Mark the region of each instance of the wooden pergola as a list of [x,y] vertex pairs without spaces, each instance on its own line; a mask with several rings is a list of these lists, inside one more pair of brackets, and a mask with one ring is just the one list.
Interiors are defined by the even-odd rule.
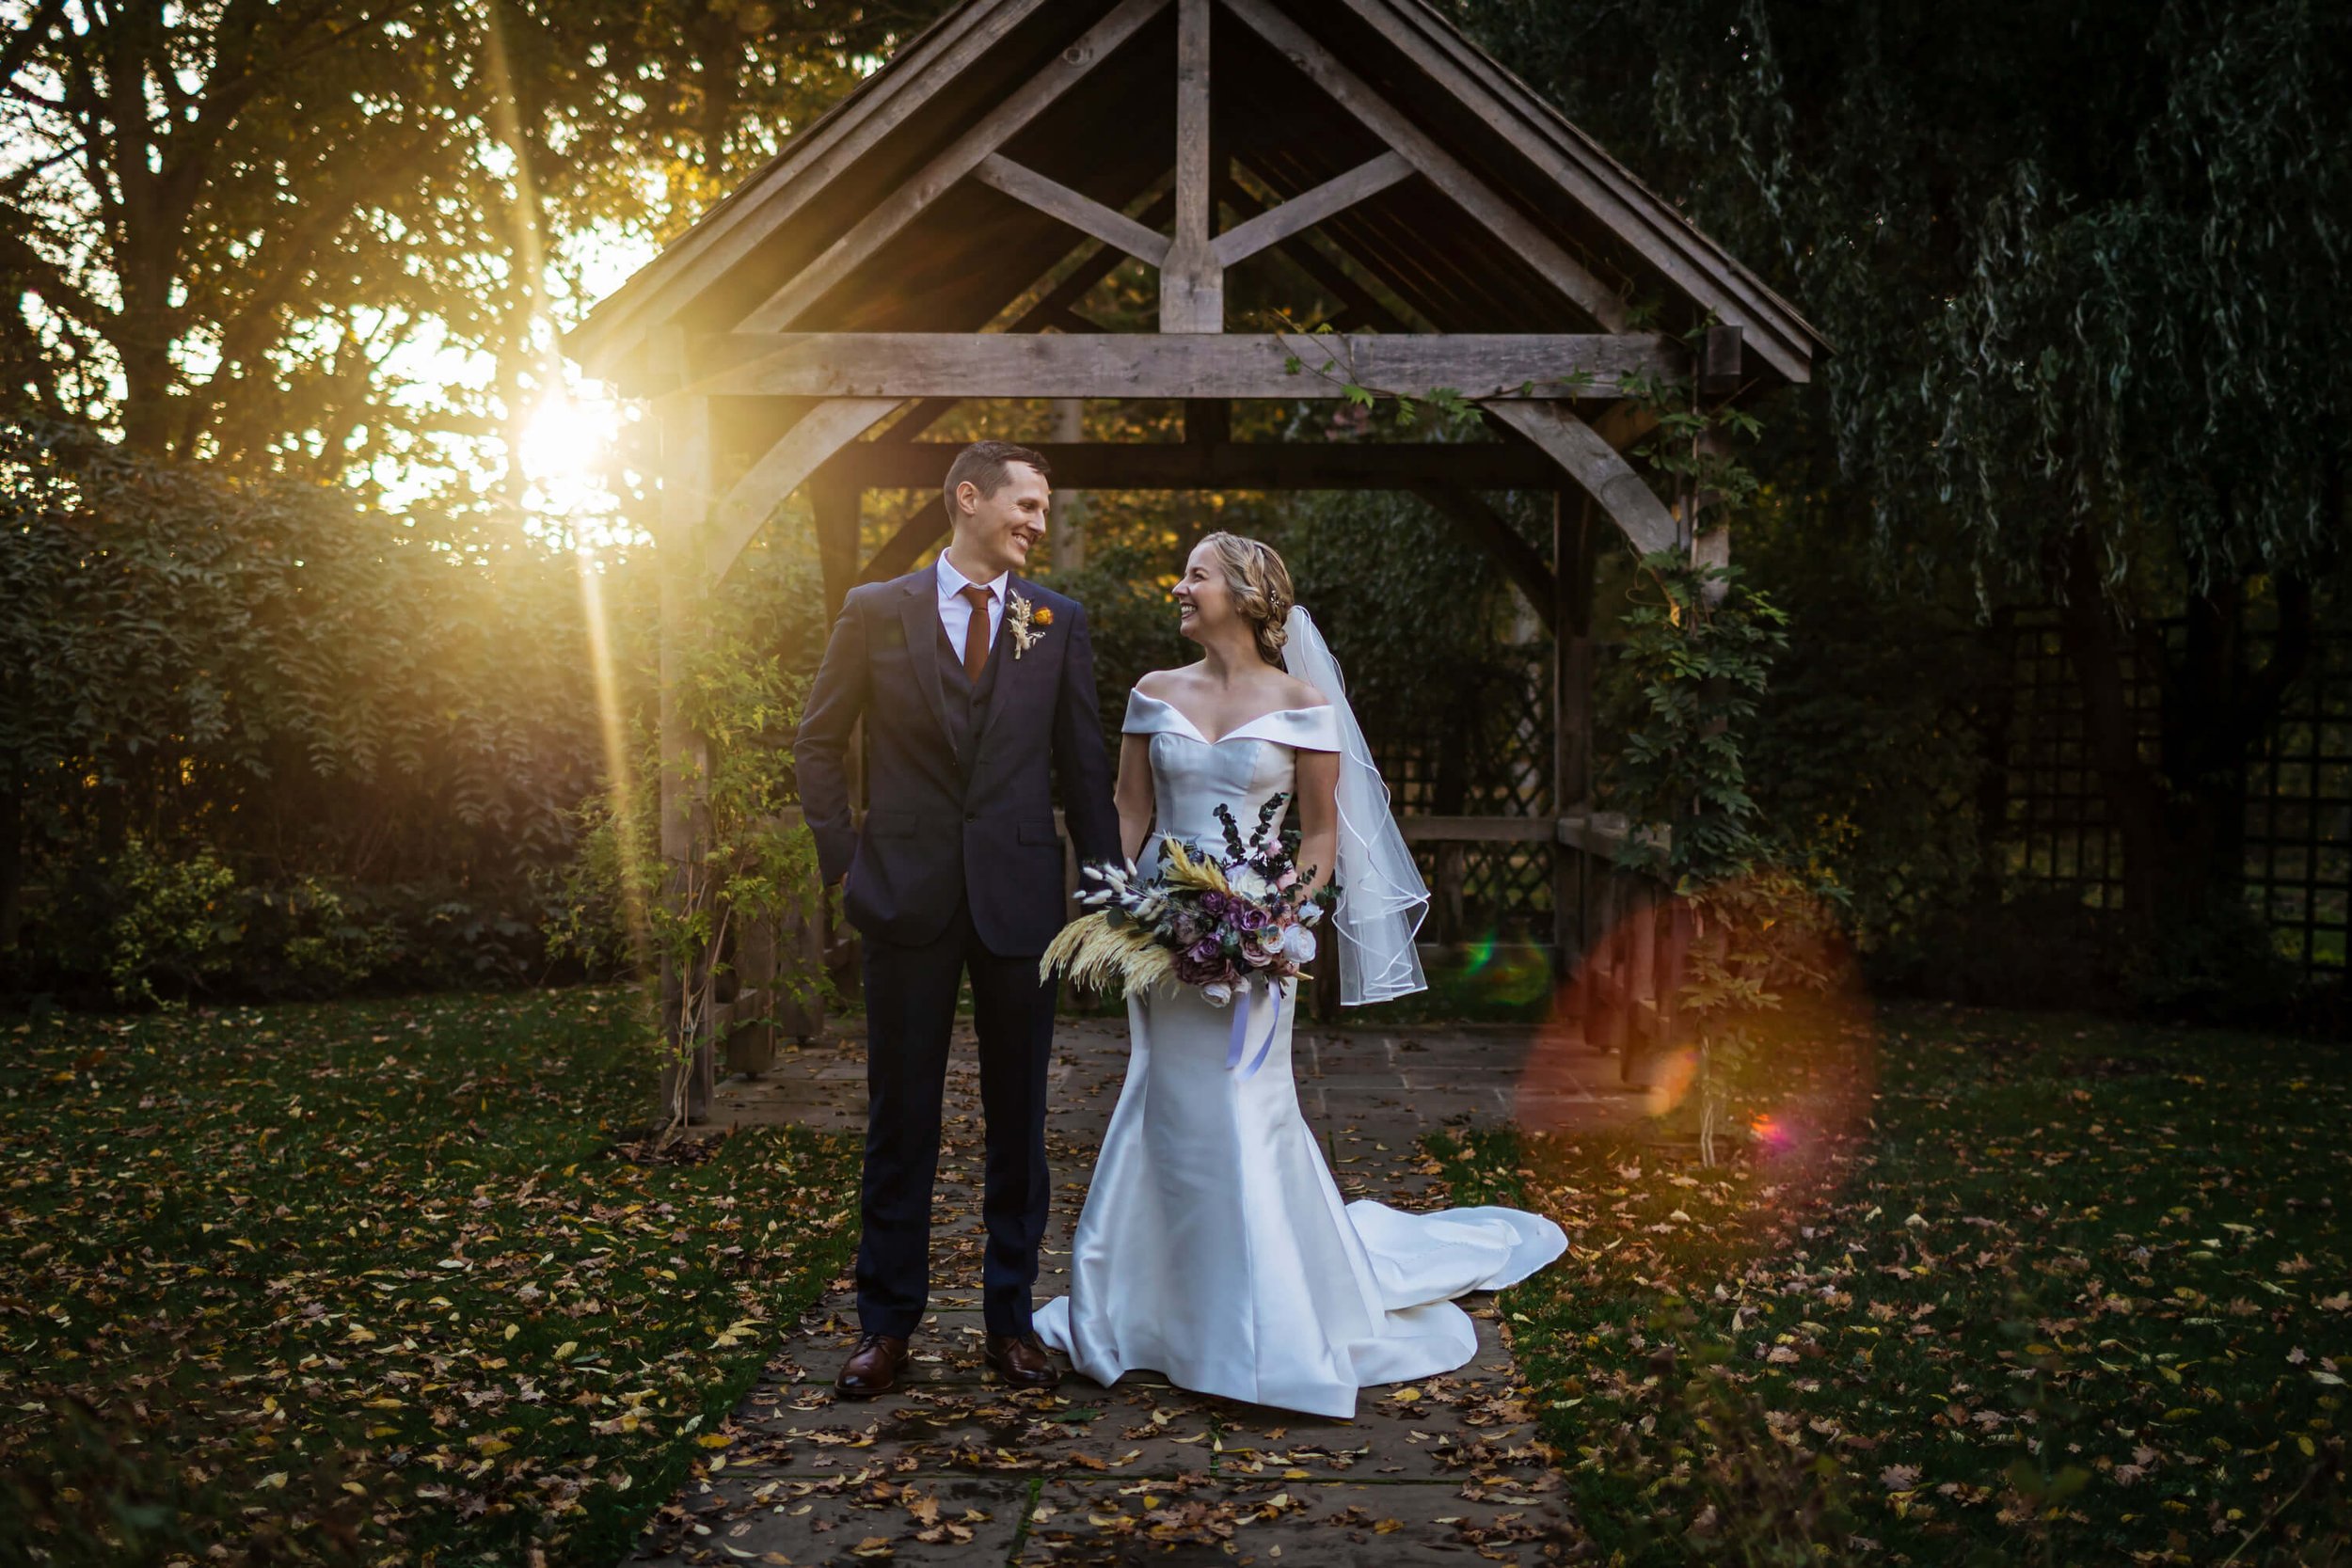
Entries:
[[[1622,377],[1692,379],[1707,395],[1735,399],[1806,378],[1825,343],[1782,299],[1420,0],[969,0],[917,38],[605,301],[566,341],[584,371],[654,404],[661,440],[662,855],[682,865],[695,844],[703,744],[669,700],[680,627],[794,490],[808,485],[830,611],[852,585],[907,571],[946,533],[936,499],[861,561],[861,492],[938,486],[956,446],[918,437],[960,400],[1182,399],[1183,442],[1044,444],[1058,486],[1079,489],[1406,489],[1428,499],[1494,554],[1552,634],[1557,651],[1553,818],[1413,818],[1407,834],[1442,843],[1506,839],[1560,843],[1556,941],[1564,962],[1616,923],[1597,902],[1588,757],[1592,567],[1600,531],[1612,524],[1636,547],[1728,559],[1725,531],[1669,507],[1625,455],[1655,422],[1621,392]],[[1231,438],[1232,401],[1340,398],[1347,383],[1414,396],[1445,388],[1477,404],[1496,438],[1483,442],[1270,444]],[[1313,336],[1229,328],[1226,284],[1255,270],[1252,286],[1338,302]],[[1088,293],[1131,257],[1157,273],[1157,331],[1106,332],[1078,313]],[[1505,488],[1562,494],[1549,562],[1479,498]],[[1647,984],[1647,957],[1627,955],[1632,991]]]

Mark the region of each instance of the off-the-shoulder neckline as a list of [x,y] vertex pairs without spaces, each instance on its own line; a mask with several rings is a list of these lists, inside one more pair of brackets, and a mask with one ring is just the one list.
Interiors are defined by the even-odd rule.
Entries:
[[1327,703],[1304,706],[1279,708],[1266,711],[1238,724],[1212,740],[1183,709],[1172,703],[1152,696],[1137,688],[1131,690],[1131,696],[1168,709],[1190,731],[1192,738],[1213,747],[1242,736],[1243,732],[1256,725],[1283,715],[1328,712],[1333,705]]

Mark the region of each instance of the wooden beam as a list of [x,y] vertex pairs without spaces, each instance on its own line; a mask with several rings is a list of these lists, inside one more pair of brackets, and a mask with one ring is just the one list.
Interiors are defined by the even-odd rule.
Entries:
[[710,551],[705,563],[707,578],[714,584],[723,579],[738,557],[781,503],[825,461],[898,407],[901,400],[894,398],[847,398],[830,400],[811,409],[774,442],[732,487],[714,512]]
[[[1071,483],[1068,476],[1057,472],[1049,508],[1051,560],[1056,571],[1082,569],[1086,560],[1088,505],[1083,488]],[[1054,400],[1050,413],[1052,434],[1056,444],[1073,446],[1084,443],[1084,403],[1077,399]]]
[[1161,266],[1169,250],[1169,238],[1063,184],[993,152],[976,167],[975,179],[1152,265]]
[[1660,418],[1655,405],[1631,399],[1628,399],[1610,405],[1589,420],[1593,428],[1610,447],[1622,453],[1658,427]]
[[1643,259],[1725,323],[1748,325],[1756,347],[1773,370],[1798,383],[1808,380],[1816,345],[1828,346],[1792,307],[1693,227],[1683,214],[1641,186],[1624,167],[1510,72],[1498,70],[1431,8],[1395,4],[1391,0],[1338,0],[1342,8],[1387,40],[1435,85],[1467,108]]
[[1177,0],[1179,25],[1177,73],[1176,218],[1174,241],[1160,266],[1160,327],[1162,333],[1215,333],[1223,331],[1222,267],[1209,236],[1214,218],[1211,155],[1210,0]]
[[[1072,334],[1093,334],[1100,329],[1074,314],[1071,308],[1120,264],[1128,254],[1113,245],[1099,245],[1067,274],[1001,329],[1008,333],[1035,333],[1051,329]],[[1167,221],[1174,210],[1173,191],[1164,191],[1148,204],[1135,221],[1156,232],[1156,226]]]
[[1697,388],[1703,396],[1725,396],[1737,390],[1743,373],[1743,331],[1739,324],[1717,323],[1707,326],[1697,371]]
[[882,546],[861,570],[857,578],[861,583],[885,580],[912,570],[915,560],[930,546],[947,536],[949,530],[943,496],[933,495]]
[[1539,844],[1555,842],[1562,828],[1553,818],[1538,816],[1398,815],[1394,819],[1406,843],[1518,843]]
[[1391,150],[1270,209],[1266,209],[1216,238],[1213,246],[1220,265],[1229,267],[1256,253],[1302,231],[1412,175],[1413,167],[1402,154]]
[[1648,485],[1613,448],[1564,402],[1489,400],[1484,405],[1551,456],[1598,503],[1641,554],[1675,548],[1680,540],[1677,520]]
[[[1070,316],[1072,308],[1123,261],[1126,253],[1106,245],[1096,249],[1003,330],[1015,333],[1040,331]],[[1174,192],[1163,191],[1138,215],[1136,221],[1153,230],[1171,216],[1174,210]]]
[[662,305],[694,298],[793,219],[840,175],[931,100],[940,86],[962,76],[1048,0],[1003,0],[958,8],[909,49],[923,55],[882,73],[838,113],[793,138],[786,153],[694,224],[687,233],[606,299],[564,341],[565,352],[593,372],[609,378],[612,367],[664,328]]
[[1259,34],[1330,98],[1399,153],[1461,208],[1559,291],[1613,333],[1627,331],[1629,321],[1624,302],[1572,255],[1332,55],[1323,45],[1266,0],[1224,0],[1225,6]]
[[[709,740],[691,723],[681,697],[691,627],[701,621],[706,587],[702,546],[711,499],[715,445],[709,404],[705,398],[674,398],[657,404],[660,441],[660,531],[656,560],[660,623],[658,657],[658,845],[664,870],[660,898],[675,911],[684,907],[693,861],[707,835],[707,790],[711,758]],[[712,1041],[689,1035],[690,999],[708,985],[707,962],[682,967],[674,955],[664,953],[659,979],[660,1022],[667,1043],[660,1087],[663,1108],[683,1104],[688,1121],[707,1119],[714,1081]],[[673,330],[656,347],[674,361],[683,353],[682,338]]]
[[[1594,655],[1590,637],[1593,577],[1591,500],[1587,496],[1554,492],[1552,511],[1553,614],[1551,808],[1557,816],[1590,807],[1590,738]],[[1590,948],[1586,858],[1561,844],[1552,848],[1553,939],[1565,980]],[[1581,987],[1567,1002],[1571,1013],[1581,1013]],[[1576,1032],[1583,1032],[1580,1015]]]
[[1405,488],[1459,525],[1497,562],[1534,610],[1548,633],[1557,634],[1557,591],[1552,571],[1540,551],[1521,536],[1507,520],[1471,492],[1452,486],[1427,483],[1409,483]]
[[817,539],[825,605],[825,624],[829,626],[839,613],[847,594],[858,579],[858,553],[862,492],[827,475],[811,479],[810,493],[812,518]]
[[659,657],[660,687],[659,722],[660,753],[659,838],[661,858],[675,865],[685,862],[696,833],[700,797],[704,784],[706,742],[691,727],[675,692],[685,677],[684,659],[689,628],[699,616],[698,602],[706,592],[703,527],[709,506],[713,444],[707,403],[697,399],[665,401],[659,410],[661,448],[660,536],[658,544],[660,626]]
[[953,409],[959,400],[951,398],[932,398],[919,401],[876,440],[893,443],[909,443]]
[[[1056,490],[1232,489],[1271,491],[1409,488],[1424,484],[1460,490],[1549,489],[1561,483],[1558,466],[1547,453],[1524,443],[1190,442],[1033,444],[1051,466]],[[930,489],[941,484],[960,444],[942,442],[894,442],[885,437],[845,445],[817,473],[865,489]]]
[[697,346],[695,393],[702,395],[795,395],[831,398],[992,397],[1227,398],[1288,400],[1342,397],[1347,382],[1418,396],[1447,388],[1477,401],[1610,396],[1628,373],[1662,378],[1674,373],[1683,356],[1672,341],[1654,334],[1556,335],[1227,335],[1207,333],[1063,335],[926,333],[770,334],[720,334]]
[[869,261],[914,218],[977,167],[981,161],[1026,126],[1168,4],[1169,0],[1124,0],[1076,42],[1050,59],[1010,93],[996,103],[977,124],[886,197],[806,267],[786,282],[742,322],[746,330],[770,332],[788,325],[811,305]]
[[[1302,233],[1279,240],[1274,247],[1345,305],[1345,312],[1361,319],[1351,324],[1395,335],[1412,330],[1359,281],[1315,247]],[[1234,181],[1226,182],[1225,199],[1245,214],[1246,221],[1274,209],[1262,205],[1253,194]]]

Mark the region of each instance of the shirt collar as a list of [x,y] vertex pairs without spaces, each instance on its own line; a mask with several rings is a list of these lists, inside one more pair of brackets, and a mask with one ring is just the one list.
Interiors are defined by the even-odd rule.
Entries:
[[[956,596],[972,582],[952,564],[944,548],[936,559],[936,573],[940,594],[943,599]],[[1009,572],[1000,572],[994,579],[983,585],[993,599],[1002,600]]]

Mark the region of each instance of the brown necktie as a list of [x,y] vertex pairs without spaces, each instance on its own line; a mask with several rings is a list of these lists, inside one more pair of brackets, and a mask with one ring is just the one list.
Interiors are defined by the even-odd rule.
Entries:
[[959,591],[972,607],[962,651],[963,667],[969,680],[977,686],[987,659],[990,648],[989,606],[993,596],[990,590],[978,585],[967,585]]

